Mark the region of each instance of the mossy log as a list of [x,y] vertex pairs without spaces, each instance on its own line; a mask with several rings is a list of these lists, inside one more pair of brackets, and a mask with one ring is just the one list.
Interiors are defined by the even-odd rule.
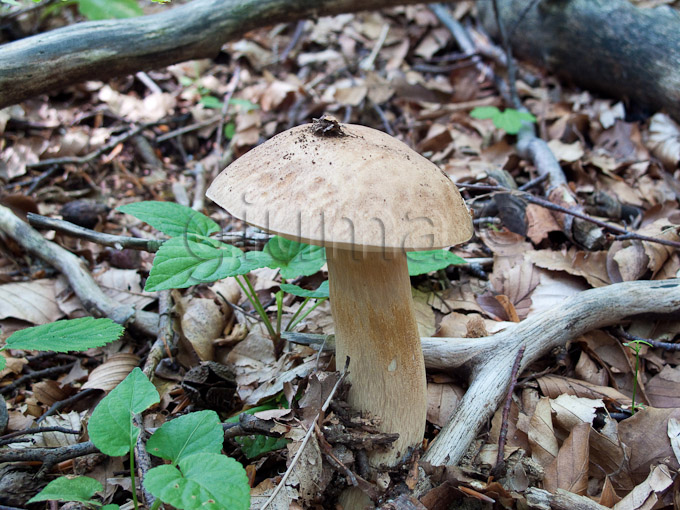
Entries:
[[[663,109],[680,121],[680,13],[669,7],[639,8],[625,0],[505,0],[499,2],[500,17],[510,37],[513,54],[520,60],[526,60],[582,87],[624,100],[631,111],[646,114]],[[498,40],[498,28],[491,0],[478,0],[478,7],[483,27]]]

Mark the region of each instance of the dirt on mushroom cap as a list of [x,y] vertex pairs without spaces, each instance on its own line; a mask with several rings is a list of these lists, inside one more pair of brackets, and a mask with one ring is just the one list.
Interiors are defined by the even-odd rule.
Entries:
[[285,131],[250,151],[226,168],[213,182],[207,193],[209,197],[237,218],[270,232],[307,243],[342,248],[361,246],[370,251],[385,249],[425,250],[445,247],[466,241],[473,234],[470,214],[454,184],[438,167],[395,138],[377,130],[357,125],[341,124],[342,135],[324,136],[311,123]]

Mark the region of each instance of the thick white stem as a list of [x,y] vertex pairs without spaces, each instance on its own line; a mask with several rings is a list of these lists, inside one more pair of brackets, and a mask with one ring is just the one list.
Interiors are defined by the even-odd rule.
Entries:
[[350,358],[348,378],[352,385],[349,396],[349,402],[355,409],[368,412],[382,420],[380,427],[383,432],[399,433],[399,438],[387,452],[374,452],[370,458],[372,465],[386,464],[393,465],[407,453],[407,449],[420,444],[424,435],[426,411],[426,386],[425,369],[413,306],[405,253],[360,252],[356,251],[327,249],[331,306],[335,326],[337,360],[335,366],[344,367],[346,356]]

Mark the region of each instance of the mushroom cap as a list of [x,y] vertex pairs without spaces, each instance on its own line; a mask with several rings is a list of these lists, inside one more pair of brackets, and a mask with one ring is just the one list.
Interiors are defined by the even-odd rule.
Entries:
[[455,185],[438,167],[395,138],[373,128],[336,122],[334,126],[322,123],[301,125],[281,133],[246,153],[222,171],[208,189],[207,196],[235,217],[264,230],[299,242],[343,249],[361,248],[366,251],[397,250],[413,251],[437,249],[461,243],[469,239],[473,232],[471,215]]

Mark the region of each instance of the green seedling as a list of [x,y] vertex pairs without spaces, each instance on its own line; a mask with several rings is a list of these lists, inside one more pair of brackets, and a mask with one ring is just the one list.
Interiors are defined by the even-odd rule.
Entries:
[[650,343],[641,339],[623,343],[623,345],[630,348],[634,351],[635,355],[635,360],[634,381],[632,398],[631,409],[631,413],[634,415],[638,408],[643,408],[643,406],[636,403],[636,392],[638,383],[639,367],[639,354],[642,348],[643,344],[648,346],[653,347]]
[[[124,331],[123,327],[109,319],[103,318],[97,319],[90,317],[59,321],[52,323],[28,328],[15,332],[7,339],[5,344],[0,350],[13,349],[58,352],[83,351],[91,348],[103,346],[120,338]],[[5,356],[0,356],[0,370],[4,369],[6,362]]]
[[536,117],[529,112],[525,112],[510,108],[500,111],[496,106],[483,106],[475,108],[470,112],[470,117],[478,119],[491,119],[496,127],[503,130],[509,134],[517,134],[522,126],[522,122],[527,122],[536,123]]
[[[229,508],[236,510],[246,510],[250,503],[248,479],[244,469],[237,461],[221,454],[223,439],[223,431],[218,415],[213,411],[201,411],[186,415],[165,423],[149,439],[146,446],[148,452],[171,463],[151,468],[144,479],[144,487],[157,498],[151,509],[157,510],[163,502],[179,509],[188,510]],[[100,402],[93,413],[88,425],[88,432],[91,440],[100,451],[111,456],[121,456],[130,453],[130,470],[133,502],[135,509],[139,508],[135,487],[134,448],[141,430],[134,425],[134,416],[159,402],[159,393],[139,368],[135,368],[126,378]],[[52,500],[81,502],[89,508],[98,508],[102,504],[91,499],[102,488],[100,483],[88,477],[63,478],[52,481],[31,502]],[[103,510],[117,509],[118,505],[106,505]]]

